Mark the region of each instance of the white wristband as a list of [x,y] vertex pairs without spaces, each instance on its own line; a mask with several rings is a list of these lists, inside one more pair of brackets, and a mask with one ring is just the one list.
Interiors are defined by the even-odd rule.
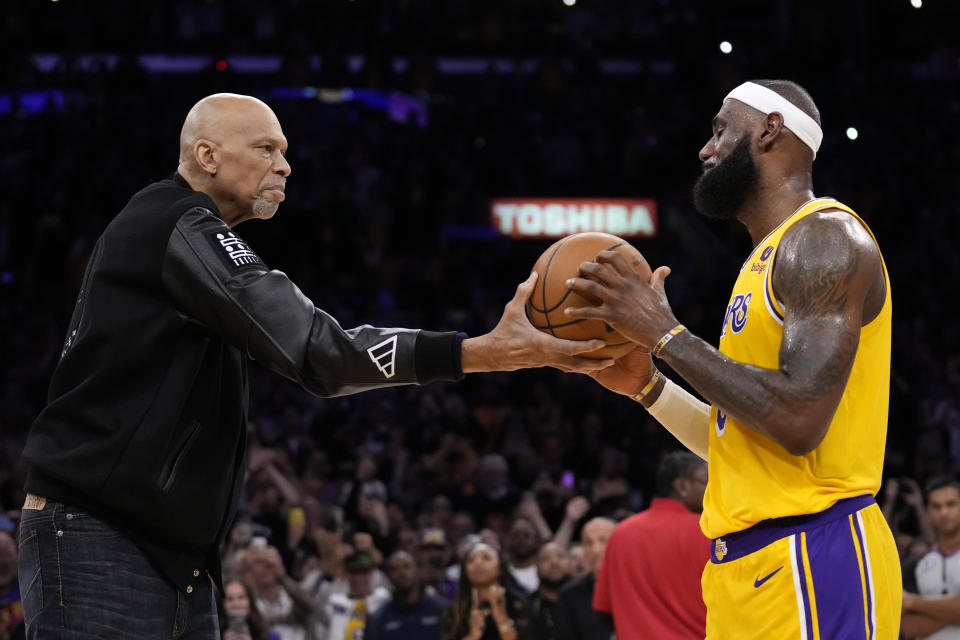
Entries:
[[665,378],[665,384],[656,400],[647,409],[652,416],[692,452],[704,459],[707,459],[709,436],[710,406],[702,402],[668,378]]

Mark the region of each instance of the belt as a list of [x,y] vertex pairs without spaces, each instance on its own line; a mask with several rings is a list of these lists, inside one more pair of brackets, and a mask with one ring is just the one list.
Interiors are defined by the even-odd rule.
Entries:
[[45,506],[47,501],[46,498],[29,493],[27,493],[25,501],[22,510],[42,510]]

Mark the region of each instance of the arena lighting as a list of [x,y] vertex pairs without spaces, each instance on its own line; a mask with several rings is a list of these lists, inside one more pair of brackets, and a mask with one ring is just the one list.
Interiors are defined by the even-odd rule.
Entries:
[[846,130],[847,137],[851,140],[855,140],[858,138],[859,134],[857,129],[853,127],[848,127]]
[[600,231],[624,237],[651,237],[657,235],[657,202],[651,199],[591,198],[497,198],[490,203],[491,224],[500,234],[516,238],[563,237],[570,234],[586,231]]
[[728,41],[722,41],[719,46],[722,53],[727,54],[731,53],[733,49],[732,44]]
[[922,0],[910,0],[910,2],[911,6],[917,9],[918,9],[922,8],[923,4]]
[[574,6],[576,4],[576,0],[562,0],[564,5],[570,7]]

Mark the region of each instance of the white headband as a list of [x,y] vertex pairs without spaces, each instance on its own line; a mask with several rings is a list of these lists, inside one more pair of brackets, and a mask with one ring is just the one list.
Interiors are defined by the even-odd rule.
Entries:
[[724,99],[735,99],[766,114],[777,112],[781,114],[783,118],[784,126],[794,133],[800,140],[813,150],[815,158],[823,137],[822,129],[815,120],[775,91],[751,82],[746,82],[733,89]]

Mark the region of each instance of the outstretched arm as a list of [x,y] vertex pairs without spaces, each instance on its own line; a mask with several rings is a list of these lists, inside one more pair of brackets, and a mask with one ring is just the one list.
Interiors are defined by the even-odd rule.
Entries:
[[[791,227],[781,243],[773,273],[774,290],[786,310],[778,369],[768,369],[735,361],[686,330],[668,342],[659,355],[702,396],[744,424],[780,443],[789,453],[800,456],[814,449],[825,435],[837,407],[855,358],[861,326],[875,316],[883,302],[883,278],[879,253],[869,233],[851,215],[828,213],[813,214]],[[659,339],[679,324],[668,304],[662,283],[670,269],[656,269],[649,283],[631,275],[625,261],[606,251],[593,262],[580,266],[584,277],[572,279],[570,287],[601,300],[600,306],[567,311],[573,317],[600,318],[647,350],[653,350]]]

